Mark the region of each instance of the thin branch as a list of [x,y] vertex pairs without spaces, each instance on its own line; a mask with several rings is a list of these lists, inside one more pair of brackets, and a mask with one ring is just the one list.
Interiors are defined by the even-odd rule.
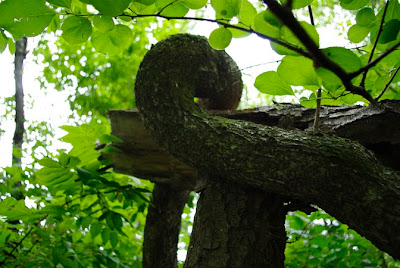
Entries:
[[315,26],[313,15],[312,9],[311,5],[308,5],[308,8],[310,20],[311,25]]
[[320,120],[321,102],[321,89],[320,87],[317,91],[317,95],[316,106],[314,122],[313,129],[314,133],[318,133],[319,131]]
[[397,68],[390,80],[387,84],[384,89],[378,96],[375,100],[378,101],[383,95],[387,90],[392,82],[399,71],[400,70],[400,66],[398,67]]
[[[388,8],[388,5],[390,0],[387,0],[383,13],[380,25],[376,39],[372,49],[370,55],[368,62],[369,63],[371,62],[380,36],[382,32],[384,22],[386,13]],[[363,87],[364,87],[367,74],[369,69],[367,69],[363,74],[362,81],[361,79],[360,86]]]
[[397,43],[389,49],[387,50],[374,60],[370,62],[370,63],[356,71],[352,73],[348,74],[349,78],[352,79],[367,70],[373,67],[378,63],[392,52],[397,49],[400,45],[400,41]]
[[276,60],[274,61],[273,61],[262,63],[249,66],[242,68],[239,70],[241,71],[257,67],[269,64],[281,62],[283,60]]
[[17,243],[16,244],[13,248],[11,252],[8,254],[12,255],[12,254],[23,242],[32,231],[34,229],[32,228],[31,227],[21,240]]
[[[321,88],[318,88],[317,93],[316,107],[314,119],[313,129],[314,133],[318,133],[319,131],[320,120],[321,102]],[[311,5],[308,5],[308,8],[311,25],[315,26]]]
[[256,31],[250,28],[243,27],[236,25],[232,25],[226,22],[220,20],[216,20],[204,18],[192,17],[180,17],[166,16],[158,14],[146,14],[130,15],[125,13],[120,15],[121,16],[128,17],[132,19],[151,17],[154,17],[169,20],[183,20],[202,21],[206,22],[215,23],[224,27],[234,29],[253,34],[263,39],[268,40],[291,50],[298,53],[303,56],[308,58],[312,58],[312,55],[302,49],[291,44]]

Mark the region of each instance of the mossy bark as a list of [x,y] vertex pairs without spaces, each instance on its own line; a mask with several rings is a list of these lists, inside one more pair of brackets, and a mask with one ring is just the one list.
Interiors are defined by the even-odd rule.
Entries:
[[233,66],[230,60],[210,48],[206,40],[188,35],[178,35],[158,43],[145,57],[138,72],[135,89],[136,93],[137,105],[143,116],[145,125],[155,139],[175,156],[204,173],[210,174],[269,192],[284,195],[318,205],[332,215],[372,241],[376,246],[395,257],[400,258],[400,174],[381,165],[372,153],[356,142],[328,135],[315,135],[301,131],[291,131],[212,116],[193,103],[193,96],[206,97],[207,92],[222,90],[227,86],[234,85],[238,78],[234,72],[220,72],[218,67],[221,61]]

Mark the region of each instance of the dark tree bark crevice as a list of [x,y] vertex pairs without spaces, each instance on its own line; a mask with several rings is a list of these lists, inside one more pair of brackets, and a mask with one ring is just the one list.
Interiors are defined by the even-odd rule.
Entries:
[[[226,73],[219,73],[217,63],[220,58],[209,46],[206,40],[186,35],[180,35],[168,39],[157,44],[145,57],[138,72],[135,89],[137,105],[143,115],[145,125],[153,137],[164,147],[175,156],[201,171],[231,180],[243,185],[247,185],[277,194],[281,194],[315,204],[369,239],[379,248],[396,257],[400,257],[400,174],[382,165],[373,154],[358,143],[331,135],[315,135],[295,130],[290,131],[241,121],[212,116],[193,103],[193,97],[197,89],[202,93],[223,87],[238,79],[234,72]],[[202,76],[193,76],[201,70]],[[225,64],[232,64],[226,59]]]

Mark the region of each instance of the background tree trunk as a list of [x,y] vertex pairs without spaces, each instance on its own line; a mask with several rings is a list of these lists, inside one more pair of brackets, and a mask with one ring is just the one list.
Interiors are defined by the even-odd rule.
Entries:
[[[24,109],[24,100],[23,77],[23,63],[25,59],[27,52],[27,37],[21,37],[16,41],[15,46],[14,71],[15,81],[15,130],[13,138],[12,165],[21,166],[22,150],[24,134],[25,130],[24,125],[25,120]],[[13,190],[12,196],[18,200],[23,199],[24,195],[20,189],[21,185],[21,181],[14,181]]]
[[23,78],[23,63],[25,59],[27,52],[27,37],[21,37],[16,41],[15,46],[16,47],[15,54],[15,59],[14,63],[15,67],[14,71],[15,79],[15,121],[16,125],[14,134],[13,139],[13,154],[12,158],[13,164],[21,165],[22,148],[24,131],[25,131],[24,126],[25,119],[24,112],[24,101]]

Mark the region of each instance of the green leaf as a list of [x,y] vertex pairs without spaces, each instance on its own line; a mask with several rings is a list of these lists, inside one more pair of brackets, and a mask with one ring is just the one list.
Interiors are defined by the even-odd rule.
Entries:
[[280,19],[275,16],[276,15],[272,13],[270,9],[268,9],[264,11],[266,12],[262,12],[259,14],[263,14],[264,18],[265,21],[270,24],[280,29],[283,25],[283,24],[280,20]]
[[331,47],[329,48],[323,49],[323,51],[328,57],[341,66],[344,70],[348,72],[352,72],[357,71],[360,67],[361,69],[361,61],[351,50],[343,48],[344,47]]
[[209,38],[209,42],[212,48],[222,50],[229,46],[230,43],[233,37],[231,31],[228,29],[223,27],[215,29],[210,35]]
[[[158,0],[135,0],[133,4],[133,6],[135,6],[137,10],[134,11],[139,13],[137,14],[141,14],[140,10],[141,11],[145,9],[149,7],[147,6],[149,6],[155,3]],[[145,5],[145,7],[142,7],[142,5],[139,9],[138,3]]]
[[0,3],[0,28],[3,28],[17,37],[20,36],[35,36],[41,33],[50,23],[55,14],[55,12],[48,7],[46,5],[44,0],[6,0]]
[[211,0],[211,4],[214,9],[216,12],[216,18],[219,19],[231,19],[235,16],[239,15],[240,10],[242,1],[238,0]]
[[8,43],[8,39],[6,35],[2,32],[4,31],[0,31],[0,53],[2,53],[6,48]]
[[113,17],[122,14],[124,10],[128,7],[131,2],[131,0],[104,0],[98,1],[100,0],[95,0],[90,3],[103,15],[105,15]]
[[272,24],[265,20],[265,17],[267,12],[262,12],[255,16],[253,23],[253,26],[254,30],[260,33],[267,35],[271,37],[278,38],[280,37],[280,28],[276,27],[278,26]]
[[249,26],[253,23],[254,19],[257,14],[257,10],[256,9],[249,1],[245,0],[242,3],[242,5],[240,10],[239,17],[238,17],[240,22],[248,26]]
[[[228,29],[231,31],[233,38],[241,38],[249,36],[251,33],[241,30],[232,28]],[[240,27],[244,27],[243,25],[239,23],[239,24],[234,25]]]
[[111,31],[114,27],[114,22],[112,17],[106,16],[96,16],[93,20],[93,24],[95,28],[102,32],[107,32]]
[[99,222],[95,222],[97,223],[92,224],[90,228],[90,233],[93,239],[100,234],[101,230],[102,230],[103,224]]
[[112,218],[113,224],[116,230],[121,230],[123,224],[121,215],[117,213],[112,213]]
[[356,16],[356,20],[358,25],[367,27],[374,23],[376,19],[376,17],[373,10],[370,8],[364,8],[360,10],[359,10]]
[[124,49],[128,47],[132,43],[133,37],[132,30],[127,26],[119,24],[120,25],[116,25],[112,31],[105,33],[100,32],[96,31],[92,34],[91,41],[94,48],[99,52],[106,53],[110,55],[114,55],[120,53]]
[[[389,1],[387,11],[385,17],[385,22],[389,21],[393,19],[400,19],[400,5],[399,1]],[[380,18],[382,18],[384,7],[383,5],[377,17]]]
[[273,71],[268,71],[270,72],[265,72],[261,74],[256,78],[254,86],[261,92],[266,94],[275,95],[294,95],[293,91],[290,85],[288,84],[280,78],[277,72]]
[[171,17],[182,17],[186,15],[189,10],[189,8],[185,6],[182,2],[174,0],[158,0],[155,2],[156,8],[157,6],[158,11],[161,11],[160,15]]
[[14,41],[10,38],[9,37],[8,42],[9,52],[12,54],[16,53],[15,52],[15,45]]
[[[312,0],[293,0],[292,5],[292,9],[298,9],[303,8],[309,5],[314,1]],[[283,0],[282,3],[282,4],[286,4],[287,0]]]
[[344,9],[353,10],[357,10],[364,7],[368,4],[370,0],[341,0],[340,3],[340,4]]
[[25,205],[25,203],[24,199],[20,200],[17,200],[11,197],[7,197],[1,201],[0,204],[0,215],[3,216],[7,217],[7,220],[10,221],[22,220],[23,221],[33,221],[43,216],[43,212],[32,209],[28,209]]
[[331,92],[333,92],[337,90],[341,87],[342,87],[342,83],[340,79],[332,72],[324,68],[321,67],[316,70],[317,75],[322,79],[322,84],[324,87],[326,89]]
[[45,1],[49,3],[60,7],[71,8],[71,4],[72,0],[47,0]]
[[285,56],[282,60],[281,64],[279,66],[277,71],[282,80],[291,85],[298,86],[307,86],[312,85],[319,86],[318,77],[314,69],[312,60],[304,57],[298,56]]
[[355,24],[356,25],[352,25],[348,31],[348,38],[351,42],[356,43],[362,42],[368,35],[370,33],[371,29],[370,27],[366,27]]
[[68,43],[73,44],[78,44],[83,43],[88,40],[92,32],[92,26],[89,20],[85,18],[81,17],[68,17],[64,22],[62,25],[61,30],[63,31],[62,36]]
[[122,143],[122,140],[119,138],[115,136],[107,134],[105,134],[101,136],[100,139],[99,138],[101,144],[105,144],[113,142],[120,143]]
[[110,239],[110,234],[111,232],[109,228],[104,228],[101,233],[102,240],[105,245]]
[[114,231],[110,233],[110,241],[112,248],[116,248],[118,243],[119,237],[117,232]]
[[44,157],[44,158],[38,161],[38,163],[44,167],[52,167],[56,168],[60,167],[60,164],[58,162],[46,157]]
[[391,20],[385,23],[380,37],[379,39],[379,43],[384,44],[394,40],[396,40],[398,34],[400,30],[400,20],[394,19]]
[[[287,26],[283,26],[281,30],[281,39],[286,41],[296,46],[303,48],[305,48],[305,47]],[[314,26],[303,21],[300,21],[300,24],[303,28],[308,34],[315,43],[319,46],[319,35]]]
[[207,4],[208,0],[183,0],[182,3],[187,7],[191,9],[199,9],[203,7]]

